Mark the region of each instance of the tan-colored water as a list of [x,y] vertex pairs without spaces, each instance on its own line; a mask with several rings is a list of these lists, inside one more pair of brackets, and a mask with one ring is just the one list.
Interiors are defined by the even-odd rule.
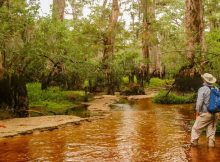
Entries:
[[88,123],[84,123],[79,126],[72,126],[49,132],[45,132],[38,134],[30,135],[19,137],[10,138],[0,142],[0,162],[21,162],[25,161],[50,162],[142,162],[146,161],[153,162],[175,162],[194,161],[192,162],[220,161],[220,138],[217,136],[217,147],[214,149],[208,149],[206,146],[206,140],[204,136],[201,140],[201,145],[197,148],[190,148],[188,142],[190,138],[189,125],[190,121],[192,118],[192,109],[190,105],[174,106],[158,105],[152,104],[148,98],[140,101],[132,106],[126,105],[119,105],[113,112],[112,116],[109,118]]

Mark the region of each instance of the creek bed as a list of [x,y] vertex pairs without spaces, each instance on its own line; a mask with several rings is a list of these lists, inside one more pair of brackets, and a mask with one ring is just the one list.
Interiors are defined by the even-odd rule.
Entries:
[[190,124],[193,117],[193,110],[192,105],[163,105],[153,104],[150,99],[143,99],[131,104],[116,104],[112,110],[112,114],[107,118],[100,120],[96,120],[89,123],[83,123],[80,125],[72,125],[49,132],[44,132],[23,136],[5,139],[6,140],[0,142],[0,161],[52,161],[78,161],[89,162],[93,161],[106,162],[124,162],[155,161],[160,162],[203,161],[219,161],[220,157],[220,136],[217,136],[216,142],[217,147],[213,149],[208,149],[206,142],[205,135],[202,136],[199,148],[189,148],[190,132]]

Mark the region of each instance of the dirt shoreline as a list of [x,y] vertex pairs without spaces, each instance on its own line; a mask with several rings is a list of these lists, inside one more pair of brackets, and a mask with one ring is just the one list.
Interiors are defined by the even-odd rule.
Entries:
[[[97,116],[86,118],[81,118],[77,116],[67,115],[46,116],[34,117],[22,118],[18,118],[3,120],[0,121],[0,140],[8,137],[12,137],[20,135],[30,134],[43,131],[49,131],[60,128],[61,127],[72,124],[73,125],[78,125],[82,122],[86,122],[84,121],[90,122],[90,121],[104,118],[110,114],[110,106],[118,101],[119,101],[120,97],[115,95],[101,95],[103,96],[98,96],[94,97],[94,100],[84,104],[88,105],[88,110],[92,112],[99,112],[99,114],[103,114],[101,116]],[[150,98],[155,95],[153,94],[149,94],[151,95],[130,96],[124,97],[130,100],[136,100],[146,98]]]

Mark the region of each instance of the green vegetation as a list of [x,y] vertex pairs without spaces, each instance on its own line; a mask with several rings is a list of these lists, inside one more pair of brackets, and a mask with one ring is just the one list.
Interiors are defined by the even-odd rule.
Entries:
[[49,89],[45,90],[41,90],[41,86],[40,83],[29,83],[27,85],[29,100],[30,109],[37,109],[41,111],[52,112],[58,113],[62,113],[66,111],[67,109],[72,108],[80,101],[83,101],[85,97],[85,92],[83,91],[66,91],[62,90],[58,87],[50,87]]
[[192,93],[190,94],[186,94],[181,96],[173,93],[169,93],[168,96],[166,91],[162,91],[159,93],[153,98],[153,102],[163,104],[182,104],[193,103],[195,102],[196,94]]
[[122,83],[125,84],[129,84],[129,78],[127,77],[123,77],[122,79]]
[[216,128],[216,131],[219,135],[220,133],[220,121],[218,121]]
[[[46,16],[40,14],[41,9],[40,1],[32,0],[25,1],[21,0],[8,1],[0,0],[0,7],[0,100],[0,104],[8,106],[18,116],[27,116],[27,114],[21,115],[21,111],[26,112],[29,106],[43,106],[49,109],[58,109],[62,107],[71,107],[72,101],[86,99],[87,98],[73,90],[85,90],[92,93],[101,92],[109,94],[120,91],[127,95],[144,94],[146,88],[166,89],[180,73],[179,80],[185,82],[186,86],[179,82],[184,87],[188,87],[191,91],[190,82],[181,78],[185,77],[192,78],[201,71],[212,73],[220,81],[219,69],[220,36],[218,0],[212,2],[206,1],[201,5],[193,4],[198,1],[188,1],[172,0],[165,3],[153,1],[129,1],[122,3],[118,0],[98,2],[93,0],[89,1],[72,0],[68,2],[64,0],[53,1],[51,5],[51,13]],[[170,94],[167,98],[160,94],[157,100],[161,103],[186,103],[191,102],[191,98],[175,96]],[[69,7],[74,11],[72,19],[65,19],[65,7]],[[44,91],[40,91],[40,85],[28,84],[28,95],[27,97],[26,83],[40,82]],[[192,6],[200,6],[203,10],[197,9],[191,13]],[[171,78],[171,80],[162,80],[156,78]],[[82,13],[85,9],[89,11],[86,15]],[[66,89],[70,91],[63,91],[58,88]]]
[[173,82],[173,80],[164,79],[156,78],[151,78],[150,81],[149,87],[154,88],[158,88],[165,87],[167,85],[171,85]]

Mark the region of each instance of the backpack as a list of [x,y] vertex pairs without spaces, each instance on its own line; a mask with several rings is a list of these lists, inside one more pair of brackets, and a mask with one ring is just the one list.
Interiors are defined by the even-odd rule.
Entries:
[[220,112],[220,93],[219,89],[215,88],[210,88],[211,92],[210,93],[210,102],[208,107],[208,111],[211,113],[216,113]]

